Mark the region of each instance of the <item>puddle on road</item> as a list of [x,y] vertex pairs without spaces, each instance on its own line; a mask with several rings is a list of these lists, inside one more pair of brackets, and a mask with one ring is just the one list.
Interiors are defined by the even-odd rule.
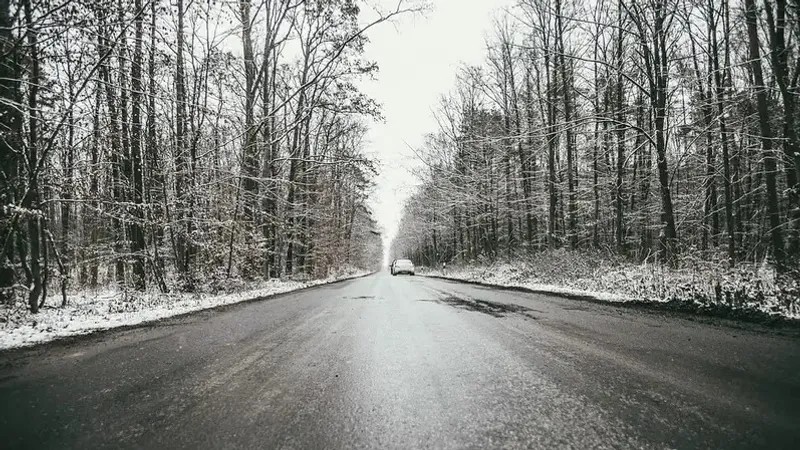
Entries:
[[532,314],[532,309],[515,304],[499,303],[475,299],[464,299],[453,296],[449,296],[444,298],[433,300],[433,302],[446,304],[458,308],[482,313],[490,315],[494,317],[503,317],[509,314],[519,314],[534,319],[538,318]]

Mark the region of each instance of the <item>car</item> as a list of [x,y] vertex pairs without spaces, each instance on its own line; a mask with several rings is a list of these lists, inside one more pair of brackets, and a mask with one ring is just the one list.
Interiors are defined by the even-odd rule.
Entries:
[[404,274],[415,275],[415,269],[414,265],[412,261],[408,259],[395,259],[391,266],[391,272],[393,276],[400,274]]

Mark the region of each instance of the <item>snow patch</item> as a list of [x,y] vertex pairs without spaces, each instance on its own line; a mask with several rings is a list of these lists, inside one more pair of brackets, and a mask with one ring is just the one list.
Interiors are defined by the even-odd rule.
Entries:
[[478,262],[456,267],[448,267],[446,271],[428,269],[425,273],[452,279],[527,289],[564,295],[586,297],[609,302],[680,302],[700,308],[728,308],[732,310],[753,311],[790,319],[800,319],[800,287],[794,275],[781,276],[768,264],[738,266],[732,270],[711,262],[695,263],[679,268],[671,268],[656,264],[629,264],[604,261],[584,255],[558,252],[533,259],[482,264]]
[[[247,300],[289,292],[304,288],[362,276],[370,272],[358,270],[350,270],[321,279],[303,281],[274,279],[247,285],[245,289],[226,294],[190,293],[169,293],[149,292],[134,294],[110,289],[92,292],[82,292],[68,296],[68,304],[65,308],[44,306],[38,314],[30,314],[21,302],[10,308],[0,306],[0,350],[33,345],[64,337],[79,335],[112,328],[139,324],[199,310],[237,303]],[[60,298],[51,298],[49,302],[60,302]]]

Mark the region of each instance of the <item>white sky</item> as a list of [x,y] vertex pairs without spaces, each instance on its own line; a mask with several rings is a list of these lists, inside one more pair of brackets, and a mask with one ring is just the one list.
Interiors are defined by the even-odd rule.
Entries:
[[[362,82],[362,90],[383,105],[385,123],[373,123],[368,138],[368,152],[376,155],[381,162],[381,173],[377,181],[377,191],[372,201],[373,209],[379,222],[386,232],[387,244],[395,236],[404,201],[417,182],[409,171],[420,164],[410,147],[419,147],[425,134],[437,131],[437,124],[432,114],[441,96],[453,88],[457,69],[461,63],[479,64],[484,60],[486,38],[492,27],[492,20],[497,10],[513,4],[515,0],[431,0],[431,9],[422,16],[400,18],[395,24],[384,23],[368,32],[370,42],[366,48],[366,58],[377,62],[379,71],[375,81]],[[388,7],[396,5],[397,0],[379,0]]]

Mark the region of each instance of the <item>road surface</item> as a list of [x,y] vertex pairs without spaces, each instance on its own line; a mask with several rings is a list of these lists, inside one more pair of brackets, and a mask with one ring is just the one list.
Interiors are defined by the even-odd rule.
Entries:
[[0,442],[2,448],[270,449],[445,448],[710,448],[716,449],[793,448],[800,440],[800,339],[771,332],[703,323],[657,313],[488,288],[420,277],[395,277],[381,274],[166,321],[154,326],[119,331],[19,351],[0,353]]

